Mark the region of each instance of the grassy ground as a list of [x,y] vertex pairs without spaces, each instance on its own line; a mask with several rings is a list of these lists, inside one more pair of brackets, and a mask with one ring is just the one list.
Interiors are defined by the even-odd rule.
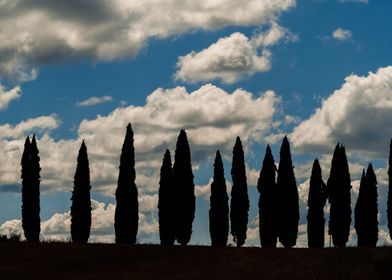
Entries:
[[392,248],[360,249],[356,248],[334,249],[276,249],[242,248],[179,247],[165,247],[153,245],[121,246],[106,244],[91,244],[83,246],[74,244],[60,243],[31,244],[15,242],[0,242],[0,279],[134,279],[196,279],[200,280],[211,279],[326,279],[392,279]]

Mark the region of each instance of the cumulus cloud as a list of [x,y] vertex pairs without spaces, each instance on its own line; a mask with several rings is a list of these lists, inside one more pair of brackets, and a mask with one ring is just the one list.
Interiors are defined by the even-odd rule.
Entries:
[[99,97],[91,97],[85,100],[77,102],[76,105],[76,106],[81,107],[93,106],[105,103],[110,102],[114,100],[112,96],[103,96]]
[[42,117],[22,122],[14,126],[7,124],[0,127],[0,151],[8,163],[0,166],[0,185],[18,185],[20,178],[19,162],[22,154],[24,135],[31,131],[41,131],[38,143],[40,151],[42,171],[42,191],[70,191],[73,186],[72,182],[77,154],[82,139],[86,140],[89,156],[93,191],[99,191],[109,195],[114,194],[118,171],[119,157],[127,123],[131,121],[135,134],[137,184],[142,194],[156,193],[159,183],[159,170],[166,147],[173,150],[180,129],[186,128],[191,148],[194,169],[219,149],[226,158],[231,157],[231,151],[236,136],[241,136],[245,143],[255,141],[263,141],[263,137],[270,132],[273,118],[280,100],[273,91],[268,91],[256,97],[241,88],[230,94],[210,83],[190,93],[182,86],[171,89],[158,89],[149,95],[144,106],[131,106],[118,108],[106,116],[99,116],[95,119],[82,121],[78,130],[78,136],[74,139],[66,139],[54,140],[49,133],[59,125],[59,120],[54,116]]
[[21,97],[21,89],[19,86],[15,87],[10,90],[6,90],[4,86],[0,84],[0,111],[7,109],[11,101],[18,99]]
[[241,33],[236,32],[227,37],[221,38],[215,43],[211,45],[207,48],[198,52],[194,51],[184,56],[180,56],[177,63],[177,71],[174,79],[193,83],[201,81],[209,81],[218,79],[227,84],[231,84],[245,77],[251,76],[258,72],[265,72],[271,70],[271,52],[268,48],[283,40],[288,41],[296,40],[296,36],[292,34],[285,28],[280,26],[276,23],[272,22],[269,31],[260,31],[250,38]]
[[38,65],[84,58],[100,61],[109,61],[122,58],[133,57],[146,45],[151,38],[164,38],[197,30],[214,30],[227,26],[256,26],[267,22],[275,17],[280,13],[291,8],[296,4],[295,0],[252,0],[244,2],[233,0],[208,1],[210,0],[193,1],[163,0],[153,1],[102,0],[96,1],[87,1],[83,0],[58,2],[53,0],[35,1],[5,0],[0,2],[0,23],[2,27],[0,34],[0,76],[11,76],[17,73],[22,73],[25,79],[37,75],[34,67]]
[[35,132],[41,133],[55,129],[60,125],[60,121],[57,116],[57,115],[53,114],[49,116],[43,116],[26,120],[21,122],[17,125],[13,126],[9,124],[0,125],[0,140],[5,138],[10,139],[17,139],[25,136],[31,133],[37,133]]
[[334,146],[337,142],[341,142],[345,144],[348,152],[363,156],[386,156],[392,131],[390,124],[392,120],[392,66],[378,69],[376,73],[369,72],[367,76],[358,76],[353,74],[347,77],[341,88],[332,93],[310,117],[302,122],[295,128],[290,137],[297,152],[313,152],[322,153],[332,151]]
[[[112,243],[115,241],[114,232],[114,224],[115,204],[107,204],[93,200],[91,200],[92,210],[91,212],[92,218],[91,232],[89,242],[96,243]],[[41,222],[41,240],[58,241],[67,241],[71,240],[70,232],[71,220],[70,211],[63,213],[55,213],[47,220]],[[139,216],[138,243],[142,243],[148,241],[156,239],[156,235],[158,232],[158,225],[157,221],[151,221],[148,219],[146,210],[149,206],[145,207],[145,204],[143,200],[139,199]],[[17,219],[7,221],[0,226],[0,235],[11,237],[12,236],[20,236],[22,241],[25,239],[22,226],[22,221]]]
[[332,34],[332,38],[333,38],[340,41],[344,41],[348,40],[352,38],[352,32],[349,30],[341,28],[337,28]]

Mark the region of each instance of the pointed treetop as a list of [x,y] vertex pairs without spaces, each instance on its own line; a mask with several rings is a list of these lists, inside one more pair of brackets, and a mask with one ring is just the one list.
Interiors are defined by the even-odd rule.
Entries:
[[217,160],[223,161],[222,160],[221,154],[219,150],[217,150],[216,155],[215,162],[217,162]]
[[87,153],[87,148],[85,142],[85,140],[83,140],[80,148],[79,153],[83,153],[81,152],[86,153]]
[[166,149],[164,156],[164,158],[171,158],[171,154],[169,149]]
[[214,172],[217,171],[217,172],[221,172],[223,169],[223,164],[221,155],[219,149],[216,153],[215,161],[214,166],[215,167]]
[[367,181],[368,179],[369,181],[374,183],[377,184],[377,181],[376,176],[372,165],[371,162],[368,166],[366,174]]
[[127,130],[132,130],[132,126],[130,122],[129,122],[127,126]]
[[27,135],[25,142],[25,148],[27,144],[28,147],[31,143],[30,140],[30,139],[29,135],[28,137]]
[[320,174],[321,172],[321,167],[318,159],[316,158],[314,161],[312,169],[312,174]]

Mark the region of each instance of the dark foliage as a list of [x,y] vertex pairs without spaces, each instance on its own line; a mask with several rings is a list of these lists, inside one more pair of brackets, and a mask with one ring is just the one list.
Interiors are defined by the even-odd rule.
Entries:
[[298,232],[299,212],[299,202],[298,191],[291,157],[290,146],[287,137],[284,137],[281,147],[280,154],[280,160],[277,179],[277,190],[279,197],[279,207],[277,208],[278,216],[278,237],[280,242],[286,247],[291,247],[295,246]]
[[355,208],[355,229],[357,233],[359,247],[375,247],[378,240],[378,222],[377,217],[378,213],[377,194],[377,181],[376,176],[373,169],[372,164],[369,164],[368,168],[365,176],[365,170],[363,172],[361,180],[359,193]]
[[246,174],[243,149],[241,141],[239,137],[237,137],[235,145],[233,149],[233,157],[231,173],[232,179],[231,204],[230,214],[231,226],[231,232],[238,247],[242,246],[245,242],[247,236],[246,236],[248,220],[249,202]]
[[389,162],[389,167],[388,171],[389,179],[388,193],[387,208],[387,215],[389,232],[391,239],[392,237],[392,138],[390,143]]
[[35,135],[30,143],[29,137],[26,139],[21,163],[22,169],[22,225],[24,232],[27,241],[35,242],[39,242],[40,228],[40,163],[39,150],[38,150]]
[[308,248],[320,248],[324,247],[324,232],[325,228],[324,207],[326,203],[326,186],[322,178],[322,171],[318,159],[316,159],[313,164],[312,172],[311,174],[309,191],[308,198],[308,209],[307,220]]
[[259,203],[259,224],[260,242],[262,247],[276,247],[277,239],[277,203],[278,201],[276,183],[276,168],[274,159],[269,145],[267,145],[266,152],[258,181],[257,188],[260,194]]
[[73,242],[78,243],[87,243],[90,235],[91,221],[91,211],[90,188],[91,190],[90,181],[90,174],[88,157],[87,150],[84,140],[79,151],[76,170],[74,178],[74,187],[71,200],[72,200],[71,213],[71,237]]
[[181,130],[177,142],[175,153],[175,161],[173,167],[174,183],[176,202],[176,217],[177,215],[175,233],[177,242],[182,245],[188,244],[190,240],[192,232],[192,226],[195,214],[195,200],[193,176],[190,150],[185,130]]
[[209,226],[211,241],[212,246],[226,246],[228,241],[229,221],[229,217],[228,198],[225,178],[224,175],[224,169],[220,152],[217,150],[214,166],[214,176],[213,181],[211,185],[210,208],[209,213]]
[[174,205],[175,205],[173,183],[173,175],[171,158],[170,151],[166,150],[163,161],[160,171],[160,181],[158,206],[159,212],[159,226],[161,245],[173,245],[175,241],[175,214],[176,216]]
[[345,247],[349,237],[351,220],[351,193],[350,195],[351,188],[351,182],[348,164],[344,146],[338,143],[335,149],[331,165],[330,176],[327,183],[328,198],[331,206],[330,210],[329,233],[332,237],[333,243],[335,247]]
[[136,242],[138,227],[138,191],[135,182],[136,177],[135,166],[134,138],[131,124],[128,124],[125,138],[123,143],[121,156],[120,159],[119,174],[116,192],[116,200],[115,221],[114,225],[115,229],[116,243],[133,244]]

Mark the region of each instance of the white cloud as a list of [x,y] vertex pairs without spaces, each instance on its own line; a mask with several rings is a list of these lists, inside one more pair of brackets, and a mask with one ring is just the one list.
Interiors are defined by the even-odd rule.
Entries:
[[331,94],[314,113],[312,116],[305,120],[296,127],[290,137],[297,152],[314,152],[321,153],[326,152],[331,153],[336,142],[341,142],[345,144],[348,152],[356,152],[356,156],[369,156],[382,155],[386,157],[392,132],[392,128],[390,124],[392,120],[392,66],[381,68],[375,73],[371,72],[366,76],[351,75],[345,78],[345,82],[342,87]]
[[352,32],[349,30],[341,28],[337,28],[332,34],[332,38],[336,39],[337,40],[344,41],[348,40],[352,38]]
[[158,89],[149,95],[144,106],[119,107],[107,116],[99,116],[95,119],[82,121],[79,127],[77,139],[55,140],[50,136],[50,131],[58,126],[59,122],[55,116],[42,117],[22,122],[14,126],[7,124],[0,127],[0,152],[7,163],[0,166],[0,186],[20,185],[20,164],[25,134],[32,131],[41,131],[38,143],[41,159],[42,191],[70,191],[73,185],[72,180],[74,173],[77,154],[82,139],[86,140],[89,156],[93,191],[103,192],[109,195],[114,194],[118,172],[118,162],[127,123],[132,122],[135,135],[136,166],[137,174],[136,182],[142,195],[156,194],[159,184],[159,170],[166,147],[173,150],[180,129],[186,128],[190,143],[194,169],[219,149],[224,157],[230,157],[236,135],[243,139],[245,147],[248,141],[262,141],[271,129],[272,120],[280,101],[274,92],[269,91],[257,97],[242,89],[237,89],[233,93],[229,93],[208,83],[190,94],[183,86],[170,89]]
[[91,97],[85,100],[77,102],[76,105],[76,106],[83,107],[89,106],[93,106],[105,103],[110,102],[114,100],[112,96],[102,96],[100,97]]
[[28,134],[35,133],[40,133],[52,130],[57,128],[60,124],[58,117],[54,114],[48,116],[43,116],[26,120],[21,122],[17,125],[13,126],[9,124],[0,125],[0,140],[5,138],[10,139],[15,139],[27,136]]
[[17,73],[22,73],[25,78],[31,78],[37,73],[34,67],[43,64],[66,61],[83,58],[99,61],[109,61],[122,58],[133,57],[153,38],[164,38],[197,30],[214,30],[228,26],[256,26],[274,19],[278,14],[291,8],[296,4],[295,0],[252,0],[244,2],[233,0],[224,0],[212,1],[206,0],[194,1],[160,0],[153,1],[145,0],[138,1],[116,0],[85,1],[83,0],[58,2],[53,0],[35,1],[25,1],[3,0],[0,4],[0,23],[2,27],[0,34],[0,76],[11,76]]
[[176,80],[179,80],[193,83],[203,81],[209,81],[218,79],[227,84],[231,84],[245,77],[251,76],[258,72],[265,72],[271,70],[271,52],[268,48],[283,40],[288,41],[296,40],[296,36],[292,35],[288,30],[280,26],[273,21],[269,30],[265,32],[261,31],[250,38],[239,32],[234,33],[227,37],[221,38],[215,43],[211,45],[207,48],[198,52],[194,51],[184,56],[180,56],[177,63],[177,71],[175,75]]
[[7,109],[11,101],[18,99],[21,97],[21,89],[19,86],[15,87],[12,89],[7,91],[4,87],[4,86],[0,84],[0,111]]
[[[91,199],[92,211],[91,210],[92,219],[91,232],[89,242],[96,243],[113,243],[115,239],[114,234],[114,224],[115,204],[106,204]],[[55,213],[47,220],[41,222],[41,240],[46,240],[67,241],[71,240],[70,232],[71,220],[70,211],[63,213]],[[154,234],[158,233],[158,226],[157,221],[150,221],[146,215],[149,213],[145,211],[146,208],[143,201],[139,199],[140,207],[139,218],[138,241],[140,243],[154,239]],[[7,221],[0,226],[0,235],[11,236],[20,236],[23,241],[25,239],[22,227],[22,222],[18,218],[13,220]]]

